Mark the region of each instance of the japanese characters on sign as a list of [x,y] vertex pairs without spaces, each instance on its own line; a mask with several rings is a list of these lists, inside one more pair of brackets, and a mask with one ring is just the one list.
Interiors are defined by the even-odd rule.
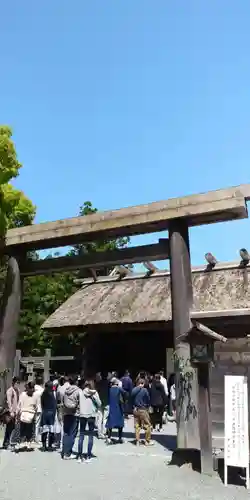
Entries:
[[237,376],[225,375],[225,428],[224,441],[225,466],[248,467],[249,461],[249,444],[248,421],[248,400],[247,379],[243,376]]

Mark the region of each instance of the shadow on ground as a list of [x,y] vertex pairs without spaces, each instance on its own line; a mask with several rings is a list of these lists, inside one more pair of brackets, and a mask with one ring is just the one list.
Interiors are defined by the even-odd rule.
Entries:
[[[159,434],[154,433],[156,434],[152,434],[152,440],[159,444],[160,445],[165,449],[173,452],[174,451],[176,450],[177,443],[177,439],[175,435],[166,435],[165,433]],[[134,444],[135,436],[133,432],[124,431],[123,436],[126,441],[127,440],[133,444]],[[113,436],[113,437],[117,437],[117,435],[114,431]],[[144,434],[143,431],[141,435],[143,439]]]
[[[236,486],[245,486],[246,484],[246,470],[241,468],[233,467],[228,467],[228,484],[230,484]],[[222,458],[218,459],[217,468],[218,473],[223,483],[224,483],[224,460],[225,459]]]

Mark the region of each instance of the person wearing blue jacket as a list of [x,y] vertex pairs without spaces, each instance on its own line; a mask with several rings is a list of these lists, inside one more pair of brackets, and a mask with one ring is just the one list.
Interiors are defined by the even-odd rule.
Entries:
[[112,434],[112,429],[118,429],[118,441],[123,444],[123,438],[122,438],[124,423],[124,404],[126,400],[126,394],[122,387],[119,386],[120,382],[117,378],[113,377],[111,380],[111,385],[109,393],[109,412],[106,425],[107,431],[107,444],[111,444],[112,442],[111,438]]
[[148,391],[145,386],[145,381],[141,378],[137,380],[137,386],[133,389],[131,394],[133,409],[135,428],[136,445],[139,445],[140,441],[140,435],[141,429],[145,429],[145,445],[148,446],[152,445],[151,438],[151,424],[149,412],[150,402],[150,396]]

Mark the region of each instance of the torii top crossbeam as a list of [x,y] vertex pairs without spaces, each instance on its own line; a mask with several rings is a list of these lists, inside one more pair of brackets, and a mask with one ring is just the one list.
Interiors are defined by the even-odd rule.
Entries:
[[95,240],[102,238],[113,238],[160,231],[168,229],[169,222],[176,218],[185,218],[189,226],[193,226],[236,219],[247,218],[246,201],[250,199],[250,184],[234,187],[212,191],[196,195],[192,195],[148,204],[108,211],[77,217],[12,229],[7,232],[5,252],[9,254],[27,250],[43,249],[76,244],[81,242]]

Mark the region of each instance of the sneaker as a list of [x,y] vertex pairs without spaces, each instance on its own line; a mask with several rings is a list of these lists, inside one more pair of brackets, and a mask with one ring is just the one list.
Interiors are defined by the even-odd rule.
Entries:
[[153,446],[155,443],[152,441],[145,441],[145,446]]
[[100,434],[96,437],[98,437],[98,439],[103,440],[106,438],[104,434]]
[[75,455],[72,454],[69,456],[66,455],[61,458],[64,460],[75,460],[76,459]]
[[168,422],[174,422],[175,420],[175,416],[173,415],[168,415],[167,418]]
[[77,461],[77,463],[81,464],[84,463],[84,458],[78,458]]

